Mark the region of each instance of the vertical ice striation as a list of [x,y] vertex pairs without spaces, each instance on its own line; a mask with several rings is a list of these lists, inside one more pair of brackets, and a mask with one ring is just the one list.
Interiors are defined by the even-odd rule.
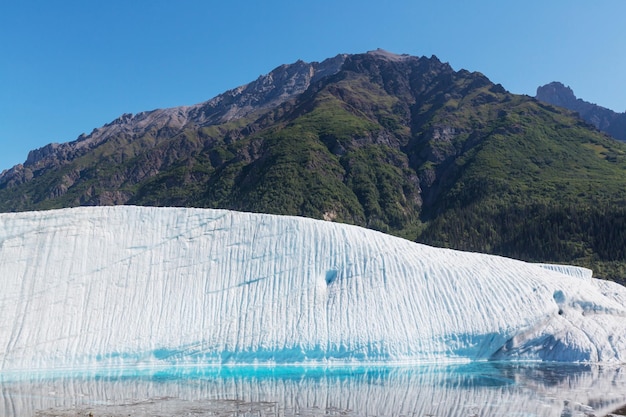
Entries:
[[500,257],[433,248],[358,227],[301,218],[201,209],[118,207],[82,208],[0,215],[0,370],[109,366],[150,366],[156,364],[276,363],[467,360],[499,359],[610,362],[626,362],[626,288],[594,279],[583,269],[530,264]]

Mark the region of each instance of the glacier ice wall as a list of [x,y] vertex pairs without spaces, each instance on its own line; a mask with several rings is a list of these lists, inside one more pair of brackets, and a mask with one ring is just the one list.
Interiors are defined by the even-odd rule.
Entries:
[[384,362],[499,359],[610,362],[626,362],[626,287],[592,278],[588,269],[531,264],[500,257],[433,248],[358,227],[301,218],[201,209],[118,207],[81,208],[0,215],[0,371],[105,366],[150,366],[159,364],[290,363]]

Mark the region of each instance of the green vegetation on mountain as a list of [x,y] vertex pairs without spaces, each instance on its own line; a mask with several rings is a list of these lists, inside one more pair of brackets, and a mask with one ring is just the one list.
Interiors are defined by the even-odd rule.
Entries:
[[278,105],[246,117],[207,126],[186,125],[181,128],[116,133],[88,151],[69,157],[48,169],[25,165],[18,175],[0,177],[0,209],[4,211],[44,209],[93,204],[122,204],[211,207],[303,216],[357,224],[433,245],[504,255],[531,261],[569,263],[591,267],[597,276],[625,282],[626,263],[626,145],[600,133],[565,110],[507,92],[478,73],[455,71],[435,58],[397,57],[368,54],[347,57],[340,71],[312,83],[307,90]]

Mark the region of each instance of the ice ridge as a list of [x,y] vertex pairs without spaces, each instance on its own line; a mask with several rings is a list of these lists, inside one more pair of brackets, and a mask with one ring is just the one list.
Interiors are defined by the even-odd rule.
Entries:
[[301,218],[205,209],[127,207],[129,206],[80,208],[0,215],[0,318],[0,371],[37,369],[194,364],[256,364],[468,361],[479,360],[535,360],[577,362],[626,362],[626,287],[592,278],[590,271],[581,268],[531,264],[501,257],[434,248],[354,226]]

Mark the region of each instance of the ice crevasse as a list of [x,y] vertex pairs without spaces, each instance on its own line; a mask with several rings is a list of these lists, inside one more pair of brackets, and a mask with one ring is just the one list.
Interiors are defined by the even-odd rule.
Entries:
[[0,214],[0,371],[37,369],[194,364],[323,364],[496,360],[532,360],[578,362],[626,362],[626,287],[593,278],[590,270],[575,267],[531,264],[502,257],[430,247],[355,226],[294,217],[204,209],[115,206]]

